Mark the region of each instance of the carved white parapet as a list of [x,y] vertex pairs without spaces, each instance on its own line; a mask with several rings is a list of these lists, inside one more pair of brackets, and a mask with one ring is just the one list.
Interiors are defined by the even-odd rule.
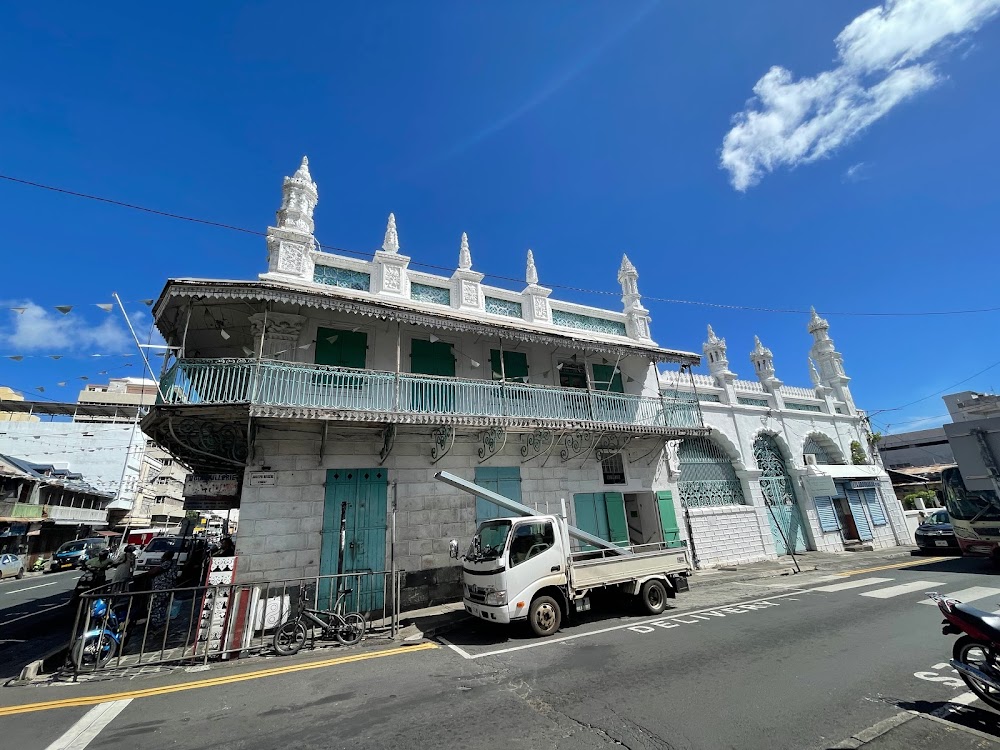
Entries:
[[[275,359],[289,361],[294,361],[295,350],[306,319],[301,315],[270,312],[268,313],[256,313],[250,316],[249,320],[254,342],[254,356],[261,352],[264,359]],[[263,334],[263,347],[261,347],[261,338]]]
[[299,279],[312,280],[314,271],[314,263],[312,257],[316,244],[312,236],[295,230],[270,227],[267,232],[268,266],[268,273],[279,274]]
[[530,284],[523,290],[524,302],[521,310],[525,321],[551,323],[551,312],[548,298],[552,290],[536,284]]
[[409,280],[407,270],[410,257],[393,252],[377,251],[374,257],[371,284],[371,293],[394,296],[405,298],[409,296]]

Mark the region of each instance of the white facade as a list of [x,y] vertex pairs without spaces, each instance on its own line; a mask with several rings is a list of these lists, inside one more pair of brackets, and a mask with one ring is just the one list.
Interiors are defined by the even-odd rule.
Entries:
[[[694,383],[674,372],[661,373],[661,386],[667,393],[682,392],[699,401],[704,425],[711,429],[710,439],[731,466],[740,490],[721,499],[718,493],[701,501],[684,502],[685,465],[676,459],[671,464],[673,486],[677,488],[678,512],[687,515],[689,536],[701,565],[744,563],[773,558],[780,554],[783,541],[775,531],[754,444],[761,435],[769,436],[779,450],[789,476],[794,501],[803,522],[801,545],[810,550],[839,551],[854,542],[867,543],[876,548],[910,543],[903,513],[887,475],[872,453],[862,414],[855,408],[841,358],[828,334],[829,324],[814,312],[807,328],[814,338],[809,367],[814,381],[812,388],[785,386],[776,376],[771,352],[757,338],[749,358],[757,376],[756,380],[740,380],[729,368],[726,342],[709,327],[704,349],[711,375],[694,375]],[[858,503],[832,498],[838,530],[828,516],[825,531],[817,514],[817,499],[806,478],[823,475],[831,478],[839,496],[853,484],[872,485],[886,516],[882,524],[877,507],[872,515],[863,496]],[[865,453],[868,465],[852,464],[852,442]],[[847,517],[853,511],[861,522],[860,539]]]

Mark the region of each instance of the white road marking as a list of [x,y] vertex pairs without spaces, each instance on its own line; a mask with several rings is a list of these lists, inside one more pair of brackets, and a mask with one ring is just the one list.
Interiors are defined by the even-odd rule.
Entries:
[[7,625],[43,613],[65,605],[58,603],[43,609],[9,620],[0,623],[0,626]]
[[895,597],[918,591],[930,591],[939,586],[944,585],[940,582],[926,581],[915,581],[907,583],[867,592],[861,592],[860,596],[882,599],[886,599]]
[[56,581],[52,581],[52,582],[40,584],[19,589],[16,589],[4,592],[6,594],[10,594],[17,593],[51,585],[55,585]]
[[[965,589],[945,594],[948,599],[956,599],[961,602],[969,602],[993,596],[1000,595],[1000,589],[988,587],[975,586]],[[918,603],[937,607],[937,603],[929,599],[925,599]]]
[[464,650],[442,637],[439,637],[438,640],[447,646],[466,659],[470,659],[475,658]]
[[943,706],[930,713],[929,715],[942,718],[954,710],[949,704],[956,704],[966,706],[970,705],[975,702],[978,698],[974,693],[970,691],[959,695],[952,698]]
[[874,577],[872,578],[858,579],[836,584],[818,587],[810,589],[814,591],[833,592],[894,581],[890,578],[884,578]]
[[[680,612],[675,615],[669,615],[665,614],[655,618],[613,626],[596,630],[555,638],[547,638],[543,640],[517,646],[480,653],[472,654],[465,658],[475,659],[528,649],[553,645],[610,632],[644,626],[653,625],[677,618],[686,618],[705,613],[715,613],[712,617],[723,617],[725,609],[744,607],[774,600],[788,598],[797,594],[807,593],[803,589],[763,598],[719,605],[689,612]],[[676,627],[674,624],[665,627]],[[703,617],[702,621],[710,621]],[[664,624],[657,627],[665,628]]]
[[100,732],[130,704],[133,699],[126,699],[99,704],[89,711],[59,738],[45,750],[83,750],[98,736]]

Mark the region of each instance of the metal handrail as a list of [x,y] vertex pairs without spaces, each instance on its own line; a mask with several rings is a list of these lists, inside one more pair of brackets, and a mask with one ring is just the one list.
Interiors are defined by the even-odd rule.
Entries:
[[262,405],[334,409],[361,412],[467,416],[502,418],[544,419],[650,427],[702,427],[698,406],[686,398],[664,398],[544,385],[436,376],[267,360],[243,359],[185,359],[177,361],[164,376],[162,389],[169,404],[222,404],[249,403]]

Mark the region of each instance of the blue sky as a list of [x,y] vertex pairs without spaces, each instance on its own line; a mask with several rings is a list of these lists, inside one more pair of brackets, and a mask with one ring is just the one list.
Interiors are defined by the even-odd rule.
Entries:
[[[635,262],[646,297],[797,310],[814,305],[829,319],[860,406],[872,411],[897,407],[962,380],[998,361],[997,312],[954,316],[851,316],[845,312],[892,313],[996,307],[998,212],[996,137],[1000,115],[1000,0],[897,0],[893,2],[570,2],[450,3],[221,3],[96,9],[75,3],[7,4],[0,12],[0,59],[3,63],[0,173],[261,231],[273,221],[283,179],[306,153],[320,192],[316,233],[322,243],[367,252],[380,245],[388,211],[396,212],[403,252],[422,262],[455,267],[461,231],[469,233],[476,269],[523,279],[525,250],[533,247],[541,280],[563,298],[617,308],[619,297],[565,291],[557,285],[618,292],[615,274],[623,251]],[[74,400],[83,375],[94,381],[140,369],[138,358],[89,358],[90,353],[133,353],[120,318],[96,308],[117,290],[148,331],[148,309],[136,301],[157,296],[167,276],[251,278],[265,268],[265,244],[259,237],[161,218],[0,180],[4,224],[0,302],[0,382],[36,395]],[[699,351],[708,322],[729,342],[732,369],[747,378],[754,333],[774,351],[778,376],[791,385],[808,385],[806,316],[647,301],[659,344]],[[876,417],[896,430],[942,422],[945,409],[937,397]],[[1000,387],[1000,365],[954,389]],[[52,307],[76,305],[65,317]]]

